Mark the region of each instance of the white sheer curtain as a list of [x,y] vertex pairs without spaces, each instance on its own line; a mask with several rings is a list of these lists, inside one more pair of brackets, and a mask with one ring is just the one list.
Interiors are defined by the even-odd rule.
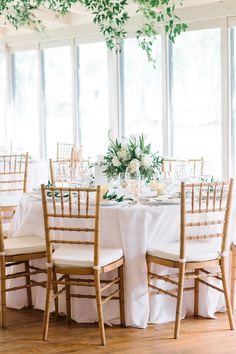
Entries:
[[72,107],[72,85],[71,62],[71,47],[67,46],[61,47],[47,48],[43,50],[44,76],[45,111],[46,133],[47,156],[55,159],[56,151],[56,146],[57,142],[66,143],[73,143],[73,130]]
[[26,50],[28,51],[17,52],[12,55],[12,96],[13,100],[12,113],[12,117],[13,129],[11,138],[13,141],[13,146],[14,150],[23,151],[28,151],[30,155],[37,156],[39,155],[39,128],[38,105],[38,68],[36,52],[35,50]]
[[3,148],[6,142],[5,129],[6,129],[5,124],[5,79],[5,63],[4,56],[2,52],[0,52],[0,128],[1,126],[0,133],[0,149]]
[[78,47],[78,74],[79,96],[79,119],[82,145],[84,157],[94,157],[105,152],[107,147],[109,126],[108,105],[108,74],[107,51],[106,45],[103,41],[98,43],[82,44]]
[[161,37],[159,37],[154,46],[154,50],[157,68],[155,69],[152,64],[147,62],[147,58],[145,52],[138,47],[137,41],[135,38],[124,40],[123,59],[123,75],[122,79],[123,95],[123,107],[125,130],[125,135],[128,136],[132,134],[139,134],[143,133],[147,136],[147,140],[152,143],[152,149],[162,152],[163,137],[162,130],[162,104],[161,81]]
[[221,74],[220,70],[221,66],[220,37],[220,29],[208,29],[183,33],[172,47],[172,92],[173,146],[174,157],[189,157],[191,158],[203,156],[208,162],[208,168],[216,177],[221,177]]

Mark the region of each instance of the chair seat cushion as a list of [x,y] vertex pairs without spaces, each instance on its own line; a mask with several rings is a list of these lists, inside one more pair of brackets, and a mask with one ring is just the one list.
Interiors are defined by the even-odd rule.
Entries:
[[[63,245],[54,251],[53,256],[53,261],[54,265],[61,267],[71,267],[88,268],[92,268],[94,264],[94,246],[67,245]],[[123,257],[123,250],[115,248],[100,248],[100,266],[104,266],[116,261],[122,257]]]
[[[211,260],[218,259],[220,255],[221,238],[217,239],[212,239],[190,240],[186,241],[185,246],[185,258],[187,262],[200,261],[206,261]],[[176,241],[178,242],[173,242],[164,244],[156,245],[149,247],[147,253],[152,256],[158,257],[164,259],[175,261],[179,261],[180,247],[180,242]]]
[[11,238],[4,240],[4,243],[6,256],[19,255],[24,254],[28,254],[42,252],[46,251],[45,240],[39,237],[33,235],[30,235],[26,236],[22,236]]

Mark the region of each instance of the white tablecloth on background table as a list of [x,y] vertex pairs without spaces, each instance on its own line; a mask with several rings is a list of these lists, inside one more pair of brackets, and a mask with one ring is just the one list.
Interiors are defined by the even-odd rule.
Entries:
[[[101,245],[108,247],[120,247],[124,249],[125,265],[125,293],[126,325],[131,326],[145,328],[148,322],[161,323],[174,320],[175,314],[176,300],[165,295],[154,296],[149,300],[147,279],[146,252],[148,245],[177,240],[179,235],[179,225],[180,205],[161,205],[153,207],[137,205],[130,207],[124,207],[110,206],[101,208]],[[44,238],[44,228],[41,201],[33,199],[30,195],[25,195],[22,199],[12,221],[11,228],[15,236],[31,234]],[[224,295],[212,289],[200,284],[200,315],[213,318],[216,311],[225,311]],[[72,298],[72,318],[78,322],[92,322],[97,321],[96,302],[91,300]],[[21,291],[8,293],[7,302],[8,307],[21,308],[27,304],[25,289]],[[112,301],[104,305],[104,320],[113,322],[119,318],[118,302]],[[33,297],[35,308],[44,310],[45,294],[45,289],[39,288],[33,288]],[[186,310],[193,310],[193,292],[185,292],[184,297],[182,317],[186,315]],[[230,239],[235,233],[235,224],[232,217],[230,228]],[[65,311],[65,299],[61,295],[60,304],[60,311]],[[162,273],[170,271],[163,267],[159,267]],[[236,206],[232,213],[236,216]],[[45,261],[41,259],[40,263],[45,265]]]
[[49,172],[48,166],[48,162],[44,160],[32,160],[34,161],[29,161],[28,168],[28,174],[27,191],[31,191],[34,187],[39,187],[42,183],[47,184],[48,180]]

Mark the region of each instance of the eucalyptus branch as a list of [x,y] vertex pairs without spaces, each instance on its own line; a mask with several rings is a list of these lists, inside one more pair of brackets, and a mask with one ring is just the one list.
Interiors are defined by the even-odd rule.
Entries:
[[[65,15],[70,11],[72,4],[79,3],[86,8],[93,17],[93,23],[97,25],[100,31],[104,36],[108,48],[113,49],[120,50],[120,42],[127,37],[127,24],[129,19],[128,10],[128,0],[35,0],[0,0],[0,17],[6,25],[9,24],[18,29],[23,26],[27,25],[32,26],[38,31],[44,31],[45,27],[40,19],[38,19],[36,10],[40,9],[44,7],[54,11],[56,15]],[[140,47],[146,52],[148,60],[155,63],[153,52],[153,44],[162,25],[173,43],[177,36],[187,29],[187,25],[181,22],[179,17],[175,13],[176,4],[182,4],[182,0],[132,0],[138,6],[137,13],[141,14],[144,20],[144,24],[141,29],[136,31],[136,36]]]

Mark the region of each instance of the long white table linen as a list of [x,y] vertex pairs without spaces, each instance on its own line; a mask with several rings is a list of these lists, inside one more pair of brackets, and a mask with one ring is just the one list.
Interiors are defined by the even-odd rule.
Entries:
[[[153,207],[140,205],[129,207],[114,206],[101,208],[101,245],[107,247],[117,247],[123,248],[125,260],[125,293],[126,325],[136,327],[145,328],[148,322],[159,323],[175,320],[175,312],[176,300],[167,296],[160,295],[151,297],[150,302],[148,293],[146,259],[146,251],[149,245],[177,240],[179,237],[180,205],[161,205]],[[44,238],[44,228],[41,201],[36,199],[31,195],[25,195],[21,201],[12,222],[11,227],[14,237],[31,234]],[[202,316],[214,318],[216,311],[225,311],[225,305],[223,295],[210,288],[200,284],[200,305],[199,312]],[[72,318],[78,322],[97,322],[96,304],[92,300],[72,298]],[[9,293],[7,299],[7,306],[15,308],[21,308],[26,305],[26,294],[23,290],[16,293]],[[119,317],[118,303],[111,301],[104,306],[104,317],[107,322],[116,322]],[[34,288],[33,299],[35,308],[44,310],[45,290],[41,288]],[[188,310],[193,310],[193,292],[185,292],[184,297],[182,319]],[[232,219],[230,226],[230,239],[235,233],[235,224]],[[60,303],[60,311],[65,313],[65,300],[61,296]],[[167,273],[170,269],[159,267],[160,272]],[[236,216],[236,207],[234,206],[232,215]]]
[[33,189],[34,188],[39,187],[42,183],[47,184],[49,176],[49,171],[48,162],[45,160],[34,160],[30,161],[29,159],[28,170],[28,174],[27,191],[32,191]]

